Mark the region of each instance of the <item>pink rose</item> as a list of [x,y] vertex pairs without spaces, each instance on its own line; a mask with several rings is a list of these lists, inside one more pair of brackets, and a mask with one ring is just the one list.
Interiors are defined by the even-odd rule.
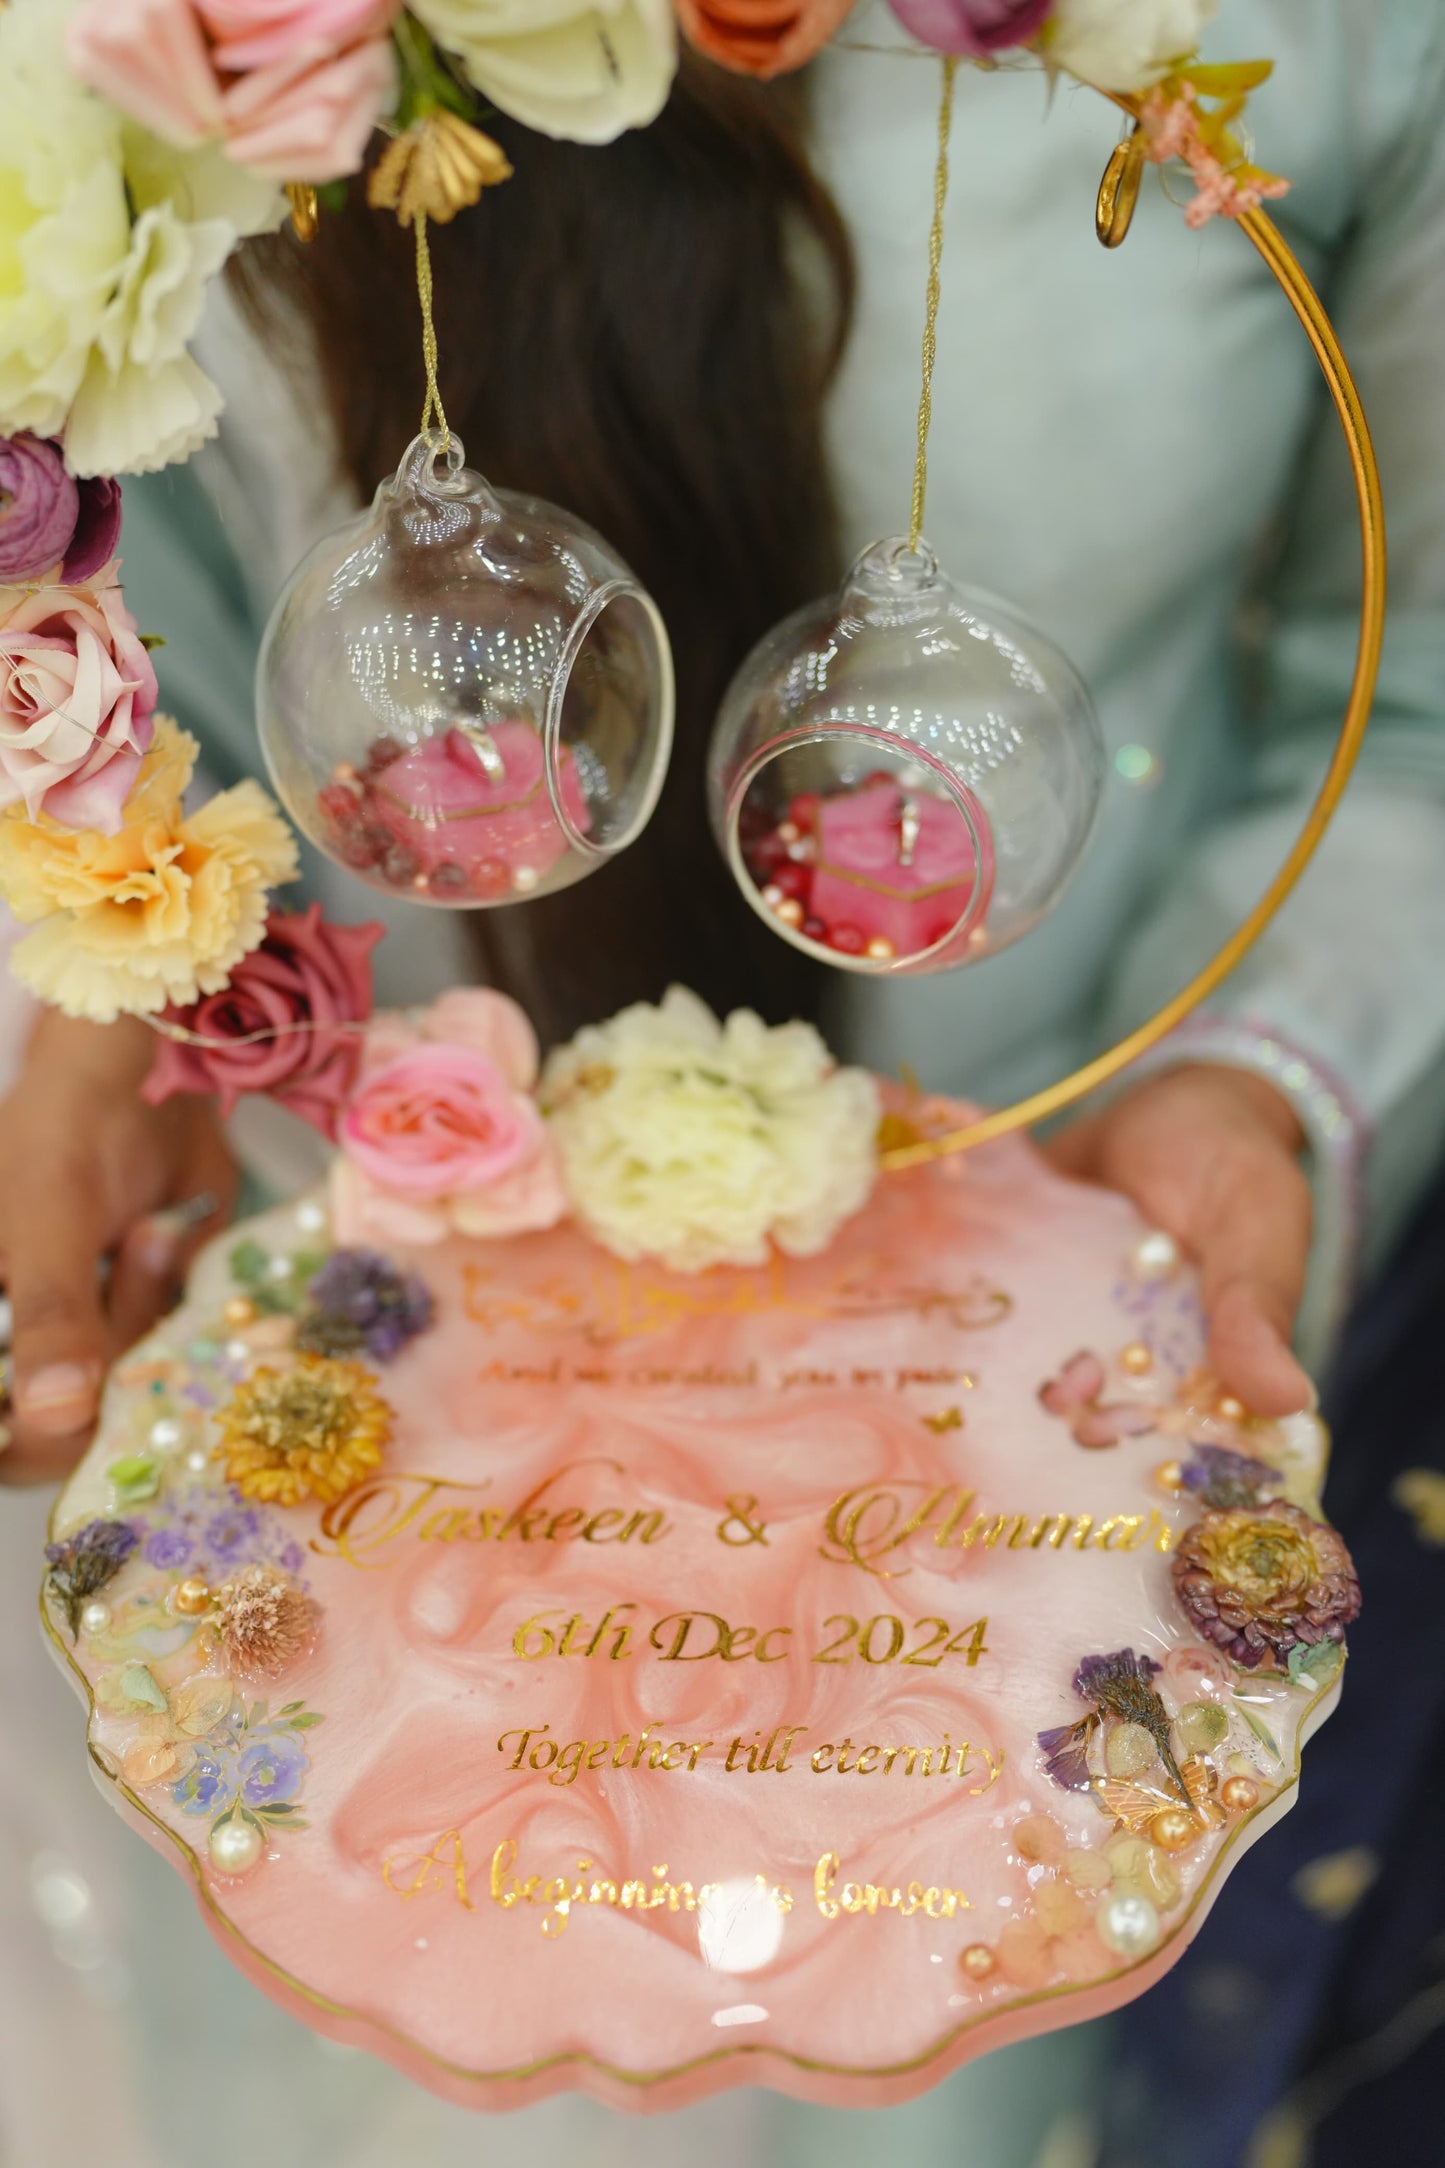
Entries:
[[121,597],[115,561],[103,568],[93,586],[0,593],[0,807],[22,800],[32,818],[40,811],[64,825],[116,833],[121,825],[121,809],[150,742],[157,689],[154,669]]
[[24,433],[0,441],[0,583],[34,581],[59,566],[61,583],[77,584],[93,577],[116,552],[121,525],[120,485],[107,476],[77,482],[65,469],[60,445]]
[[942,52],[975,57],[985,53],[1020,46],[1033,37],[1050,15],[1054,0],[888,0],[895,15],[917,40]]
[[142,1094],[154,1105],[176,1092],[217,1093],[227,1116],[243,1094],[265,1094],[328,1136],[335,1136],[337,1116],[355,1080],[361,1057],[361,1034],[356,1028],[370,1017],[372,1001],[370,952],[384,931],[380,924],[336,925],[325,921],[314,903],[302,914],[271,913],[263,943],[235,965],[228,987],[183,1009],[167,1008],[164,1020],[217,1043],[199,1048],[163,1038]]
[[1218,1651],[1201,1643],[1176,1645],[1165,1656],[1162,1667],[1163,1678],[1172,1691],[1179,1707],[1204,1696],[1220,1696],[1232,1690],[1233,1674],[1230,1665]]
[[67,28],[68,52],[74,71],[92,88],[166,140],[186,146],[221,137],[231,158],[266,178],[320,184],[358,170],[372,129],[394,103],[397,73],[388,31],[400,0],[195,0],[82,0]]
[[342,1116],[338,1135],[342,1150],[333,1170],[333,1223],[339,1243],[428,1244],[453,1233],[487,1238],[554,1225],[567,1208],[556,1149],[532,1096],[538,1069],[537,1043],[523,1012],[508,998],[485,988],[449,992],[418,1018],[380,1015],[366,1036],[360,1082]]

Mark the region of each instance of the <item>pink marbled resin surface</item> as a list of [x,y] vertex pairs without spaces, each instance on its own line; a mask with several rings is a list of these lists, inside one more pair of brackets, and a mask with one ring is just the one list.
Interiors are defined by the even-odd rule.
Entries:
[[[399,1420],[383,1478],[323,1524],[314,1506],[274,1515],[308,1549],[303,1571],[325,1614],[319,1646],[271,1695],[325,1714],[306,1736],[305,1829],[277,1835],[248,1877],[218,1876],[206,1853],[206,1827],[160,1786],[119,1782],[128,1718],[93,1712],[91,1742],[115,1801],[197,1885],[207,1919],[232,1958],[307,2023],[385,2055],[421,2082],[478,2106],[505,2107],[568,2086],[638,2109],[668,2107],[728,2085],[765,2083],[817,2100],[875,2106],[923,2090],[973,2053],[1117,2005],[1179,1958],[1231,1856],[1290,1800],[1299,1739],[1330,1698],[1277,1680],[1244,1684],[1281,1755],[1277,1768],[1229,1697],[1231,1767],[1257,1770],[1262,1803],[1175,1860],[1182,1884],[1156,1951],[1131,1967],[1087,1930],[979,1983],[960,1971],[959,1952],[1034,1914],[1051,1867],[1019,1857],[1020,1819],[1053,1816],[1063,1844],[1101,1854],[1113,1826],[1092,1797],[1063,1792],[1044,1776],[1034,1735],[1083,1713],[1069,1682],[1081,1656],[1128,1646],[1161,1659],[1191,1641],[1155,1538],[1193,1516],[1151,1474],[1178,1441],[1152,1433],[1088,1452],[1038,1403],[1039,1386],[1082,1346],[1111,1363],[1110,1396],[1165,1399],[1200,1355],[1198,1310],[1187,1276],[1146,1284],[1127,1271],[1141,1225],[1122,1199],[1057,1180],[1030,1147],[1013,1142],[931,1170],[887,1178],[824,1258],[687,1279],[618,1264],[571,1231],[416,1253],[439,1304],[439,1324],[381,1374]],[[104,1467],[134,1445],[154,1403],[146,1359],[178,1362],[230,1293],[230,1238],[203,1259],[181,1311],[111,1384],[102,1436],[60,1502],[58,1530],[112,1509]],[[488,1865],[510,1842],[517,1875],[740,1886],[701,1910],[496,1903]],[[958,1545],[974,1514],[1093,1516],[1096,1541],[1085,1549]],[[838,1883],[964,1892],[969,1905],[823,1915],[813,1879],[821,1856],[838,1855]],[[607,1610],[632,1629],[624,1655],[521,1656],[513,1637],[537,1613],[584,1645]],[[842,1744],[938,1748],[948,1736],[951,1775],[813,1768]],[[764,1662],[739,1634],[734,1658],[661,1654],[687,1610],[770,1633]],[[559,1784],[555,1768],[510,1767],[519,1726],[550,1741],[612,1742],[603,1763]],[[709,1743],[692,1767],[613,1767],[617,1740]],[[725,1767],[782,1725],[799,1727],[785,1771]],[[900,1656],[865,1662],[846,1622],[898,1618]],[[59,1630],[75,1670],[92,1686],[125,1650]],[[315,1245],[287,1210],[246,1230],[275,1252]],[[1275,1441],[1308,1490],[1319,1433],[1309,1422]],[[139,1552],[112,1590],[118,1616],[160,1578]],[[628,1519],[549,1521],[571,1512],[661,1516],[655,1541],[615,1540]],[[1132,1387],[1111,1364],[1124,1343],[1151,1344],[1155,1371]],[[934,1668],[901,1660],[937,1641],[936,1619],[965,1643]],[[162,1684],[184,1675],[188,1652],[155,1643]],[[975,1494],[943,1546],[936,1539],[961,1491]],[[1097,1548],[1098,1523],[1137,1515],[1116,1540]],[[964,1630],[983,1618],[985,1652],[971,1665]],[[861,1510],[850,1558],[845,1493]],[[895,1642],[887,1623],[873,1627],[873,1655]],[[924,1525],[890,1542],[931,1498]]]

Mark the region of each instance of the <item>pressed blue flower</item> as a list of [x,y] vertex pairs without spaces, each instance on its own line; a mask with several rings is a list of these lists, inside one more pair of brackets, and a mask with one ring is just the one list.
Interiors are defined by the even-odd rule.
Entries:
[[261,1521],[256,1509],[244,1506],[224,1508],[209,1521],[205,1530],[205,1540],[209,1549],[222,1561],[232,1562],[241,1553],[255,1548],[261,1535]]
[[235,1800],[239,1788],[235,1763],[229,1757],[223,1758],[210,1749],[201,1749],[194,1764],[184,1777],[171,1787],[172,1799],[186,1815],[198,1818],[221,1812]]
[[252,1742],[241,1754],[236,1768],[244,1803],[256,1809],[291,1801],[300,1789],[310,1762],[300,1741],[285,1732]]
[[191,1540],[179,1528],[162,1526],[151,1533],[144,1545],[143,1556],[147,1563],[162,1569],[171,1569],[185,1566],[191,1558],[194,1546]]

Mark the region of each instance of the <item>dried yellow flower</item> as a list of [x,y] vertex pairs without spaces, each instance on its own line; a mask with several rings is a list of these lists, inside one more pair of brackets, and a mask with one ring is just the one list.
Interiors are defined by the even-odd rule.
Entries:
[[392,1409],[373,1389],[377,1380],[360,1364],[303,1354],[294,1367],[281,1372],[264,1366],[237,1389],[219,1418],[221,1438],[214,1455],[225,1464],[227,1478],[246,1496],[282,1506],[295,1505],[310,1495],[325,1502],[338,1499],[368,1476],[379,1464],[392,1432]]
[[451,112],[437,108],[392,141],[375,164],[368,182],[367,197],[372,208],[394,210],[402,227],[410,226],[419,212],[432,223],[445,223],[478,200],[483,188],[505,182],[514,171],[500,146],[491,138]]

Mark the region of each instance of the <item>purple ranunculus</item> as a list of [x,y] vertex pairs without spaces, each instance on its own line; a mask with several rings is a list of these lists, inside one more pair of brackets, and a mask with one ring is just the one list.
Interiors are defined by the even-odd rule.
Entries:
[[945,53],[973,57],[1022,45],[1036,34],[1052,12],[1053,0],[889,0],[893,13],[918,41]]
[[189,1538],[175,1527],[163,1527],[155,1530],[148,1538],[143,1553],[145,1560],[152,1565],[164,1569],[183,1567],[191,1558],[193,1546]]
[[255,1742],[244,1750],[237,1766],[237,1776],[245,1803],[255,1809],[290,1801],[300,1788],[310,1761],[300,1741],[285,1733]]
[[121,529],[120,485],[106,476],[79,482],[66,472],[59,445],[23,432],[0,442],[0,583],[32,581],[59,564],[61,584],[82,584],[113,557]]

